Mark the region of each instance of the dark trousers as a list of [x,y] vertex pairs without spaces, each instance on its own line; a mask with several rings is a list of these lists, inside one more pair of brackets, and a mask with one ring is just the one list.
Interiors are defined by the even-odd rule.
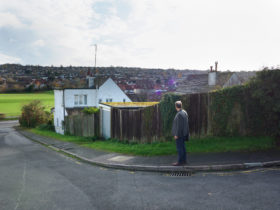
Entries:
[[186,157],[187,159],[186,155],[185,140],[185,138],[184,137],[180,137],[176,139],[176,146],[178,154],[178,163],[186,163]]

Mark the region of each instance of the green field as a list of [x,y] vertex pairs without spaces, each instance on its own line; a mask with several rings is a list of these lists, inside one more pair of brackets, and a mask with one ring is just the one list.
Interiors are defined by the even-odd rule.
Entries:
[[3,113],[7,115],[5,116],[19,116],[21,112],[21,109],[22,105],[26,104],[33,100],[40,100],[46,107],[46,109],[50,110],[54,105],[54,96],[53,91],[46,91],[48,92],[30,93],[18,93],[0,94],[0,113]]

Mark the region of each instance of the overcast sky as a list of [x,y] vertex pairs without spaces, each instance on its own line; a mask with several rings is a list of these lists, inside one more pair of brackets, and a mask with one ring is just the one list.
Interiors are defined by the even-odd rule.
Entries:
[[12,63],[48,65],[69,65],[94,66],[94,44],[98,44],[97,66],[127,66],[157,68],[199,69],[206,70],[218,59],[220,70],[257,70],[264,66],[276,66],[280,64],[280,0],[102,0],[0,0],[0,63]]

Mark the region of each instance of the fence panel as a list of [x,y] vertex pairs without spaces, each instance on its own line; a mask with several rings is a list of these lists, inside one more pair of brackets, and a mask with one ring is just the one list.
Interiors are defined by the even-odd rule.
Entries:
[[90,115],[80,114],[72,115],[65,117],[65,125],[66,133],[70,134],[71,135],[88,137],[93,136],[99,136],[99,114],[97,113],[95,114]]

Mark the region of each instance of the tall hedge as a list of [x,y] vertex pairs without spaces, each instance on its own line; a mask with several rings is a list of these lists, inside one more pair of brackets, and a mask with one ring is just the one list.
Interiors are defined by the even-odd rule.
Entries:
[[246,84],[223,89],[207,94],[198,94],[182,95],[166,94],[160,102],[161,116],[163,123],[163,132],[165,136],[171,136],[170,132],[173,119],[176,113],[174,106],[175,100],[181,100],[183,103],[183,108],[188,111],[190,120],[190,129],[193,134],[198,135],[232,136],[272,136],[280,139],[280,69],[275,70],[264,70],[257,73],[256,77]]
[[263,122],[255,122],[260,123],[263,127],[267,135],[268,134],[280,138],[280,69],[276,70],[265,70],[258,73],[256,78],[252,82],[248,84],[248,87],[251,91],[251,96],[254,100],[254,102],[257,102],[257,107],[260,107],[259,113],[255,113],[255,115],[262,114],[256,119],[263,119]]

